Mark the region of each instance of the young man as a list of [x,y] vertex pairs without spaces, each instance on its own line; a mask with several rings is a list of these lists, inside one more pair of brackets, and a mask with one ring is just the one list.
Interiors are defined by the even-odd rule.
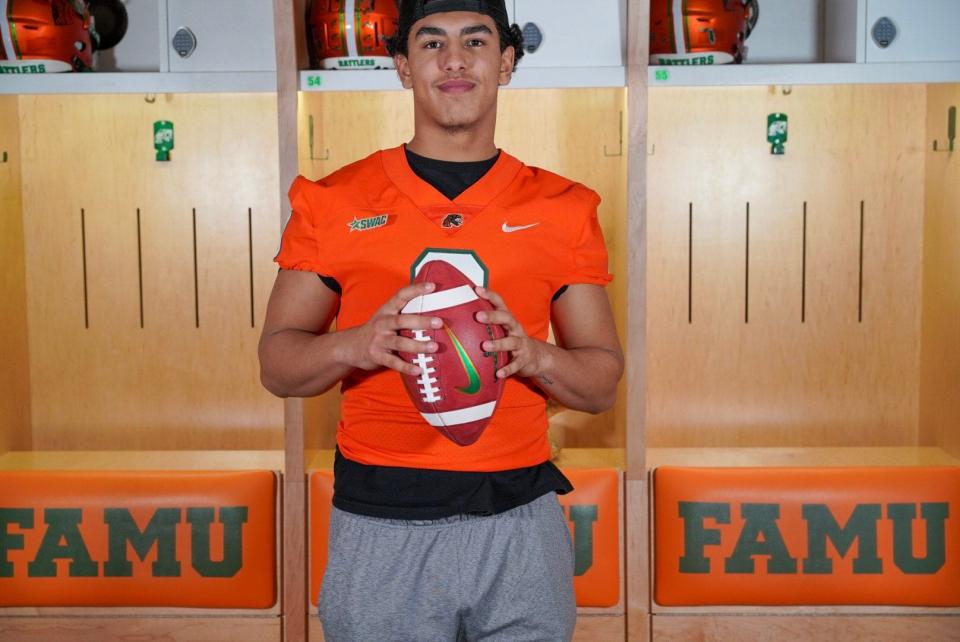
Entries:
[[[412,0],[401,3],[399,30],[392,44],[400,80],[414,94],[416,134],[406,146],[380,151],[315,183],[298,178],[290,192],[293,210],[277,260],[281,268],[270,300],[260,348],[262,382],[274,395],[308,397],[342,383],[342,417],[338,430],[328,564],[319,605],[327,641],[570,640],[575,622],[570,535],[556,496],[572,487],[548,458],[546,397],[578,410],[601,412],[612,406],[624,363],[604,286],[609,282],[606,253],[596,215],[599,198],[591,190],[543,170],[528,167],[494,146],[498,86],[506,85],[522,52],[519,28],[508,23],[503,0]],[[512,360],[497,373],[506,380],[503,398],[478,442],[461,448],[426,423],[408,398],[399,373],[419,374],[420,369],[397,355],[438,349],[400,336],[397,331],[439,329],[440,318],[401,313],[408,301],[433,291],[433,284],[410,285],[413,272],[427,259],[449,259],[475,280],[478,294],[495,307],[477,320],[504,326],[507,337],[484,343],[483,350],[509,352]],[[545,342],[552,323],[557,345]],[[335,315],[338,331],[327,331]]]

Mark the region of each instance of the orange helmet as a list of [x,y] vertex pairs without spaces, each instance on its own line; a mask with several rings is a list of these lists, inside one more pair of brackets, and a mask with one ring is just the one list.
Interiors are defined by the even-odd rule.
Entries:
[[41,73],[91,70],[93,65],[93,51],[99,41],[85,0],[0,0],[0,73]]
[[398,11],[395,0],[312,0],[308,2],[306,23],[308,34],[308,46],[313,67],[325,69],[363,69],[394,68],[393,60],[386,50],[385,40],[397,31]]
[[650,31],[650,65],[672,65],[741,63],[745,58],[747,50],[745,42],[755,26],[759,16],[758,0],[651,0]]

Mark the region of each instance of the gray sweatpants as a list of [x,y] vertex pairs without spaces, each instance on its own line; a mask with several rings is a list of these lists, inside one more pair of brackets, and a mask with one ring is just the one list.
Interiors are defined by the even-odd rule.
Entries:
[[554,493],[549,493],[527,504],[493,516],[462,515],[436,520],[398,520],[364,517],[333,508],[330,521],[329,558],[318,603],[326,642],[565,642],[572,638],[576,615],[573,587],[573,550],[566,519]]

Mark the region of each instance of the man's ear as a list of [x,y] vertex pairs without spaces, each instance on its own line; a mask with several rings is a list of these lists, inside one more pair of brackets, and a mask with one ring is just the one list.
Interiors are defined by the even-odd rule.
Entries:
[[396,54],[394,57],[395,66],[397,71],[397,75],[405,89],[412,89],[412,80],[409,62],[407,57],[402,54]]
[[501,62],[499,74],[498,84],[502,86],[508,85],[510,83],[515,65],[515,50],[513,46],[508,46],[501,54]]

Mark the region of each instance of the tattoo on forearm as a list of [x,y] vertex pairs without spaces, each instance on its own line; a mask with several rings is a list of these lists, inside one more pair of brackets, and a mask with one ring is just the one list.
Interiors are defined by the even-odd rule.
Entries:
[[549,378],[548,376],[544,375],[540,375],[539,377],[540,381],[547,385],[553,385],[554,381]]

